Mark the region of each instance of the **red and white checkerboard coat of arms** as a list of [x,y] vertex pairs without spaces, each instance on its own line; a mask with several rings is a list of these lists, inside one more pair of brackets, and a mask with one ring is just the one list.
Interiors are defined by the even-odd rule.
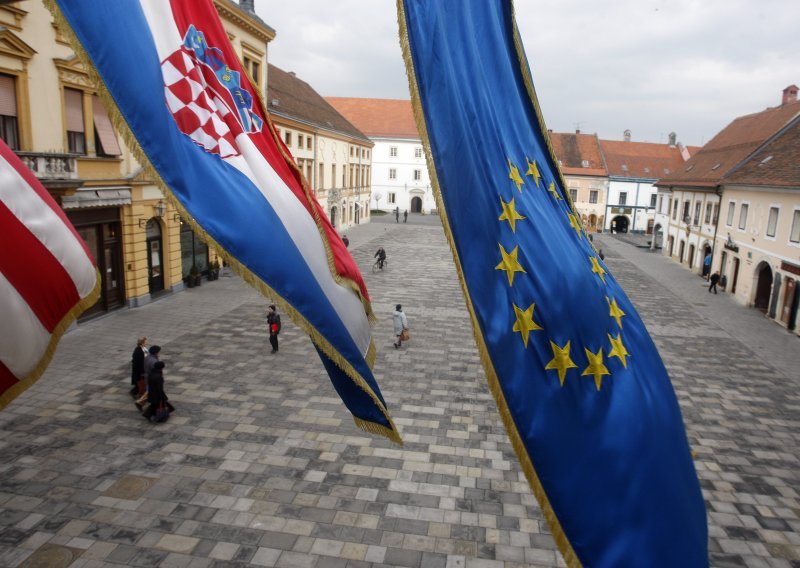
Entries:
[[219,49],[207,46],[203,34],[190,25],[182,46],[166,58],[161,65],[162,75],[164,80],[166,102],[180,130],[208,152],[217,154],[224,158],[240,155],[235,139],[240,133],[260,131],[263,122],[252,110],[252,95],[240,86],[240,73],[227,66]]

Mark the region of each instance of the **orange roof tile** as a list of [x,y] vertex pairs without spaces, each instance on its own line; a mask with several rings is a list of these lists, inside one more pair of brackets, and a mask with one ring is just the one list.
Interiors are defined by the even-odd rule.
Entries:
[[556,156],[560,163],[562,172],[566,175],[608,176],[607,168],[602,153],[598,137],[594,135],[571,133],[558,133],[548,132]]
[[769,108],[761,112],[743,116],[737,118],[721,131],[698,152],[691,157],[680,170],[673,175],[662,178],[657,185],[664,187],[679,185],[684,186],[712,187],[720,184],[724,176],[751,154],[768,139],[779,131],[800,113],[800,100],[782,106]]
[[679,148],[665,144],[625,141],[617,141],[601,140],[600,144],[605,158],[608,171],[611,176],[636,178],[657,179],[674,173],[683,165],[684,161]]
[[414,117],[410,100],[334,97],[326,97],[326,100],[360,130],[370,137],[390,137],[420,139]]

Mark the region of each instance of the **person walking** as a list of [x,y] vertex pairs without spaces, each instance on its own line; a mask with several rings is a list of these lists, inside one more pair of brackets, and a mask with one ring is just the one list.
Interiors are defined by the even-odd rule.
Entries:
[[273,354],[277,353],[279,349],[278,336],[281,330],[281,321],[280,316],[277,312],[277,308],[274,304],[270,304],[267,314],[267,320],[269,332],[269,341],[272,347],[271,353]]
[[144,369],[145,387],[144,392],[141,393],[135,403],[136,407],[141,411],[145,402],[148,400],[147,395],[149,387],[149,377],[156,363],[159,362],[161,347],[157,345],[152,345],[144,359]]
[[720,278],[719,272],[716,272],[711,275],[710,280],[710,285],[708,290],[710,293],[713,289],[714,294],[717,294],[717,283],[719,282]]
[[708,278],[710,271],[712,258],[710,253],[711,252],[707,253],[704,259],[703,270],[702,275],[703,277]]
[[397,206],[395,210],[395,213],[396,223],[399,223],[399,206]]
[[137,399],[145,393],[146,387],[146,377],[144,365],[145,358],[149,353],[147,346],[147,338],[143,336],[138,338],[136,346],[132,353],[131,372],[131,388],[129,392],[134,399]]
[[408,215],[408,210],[405,210],[403,215],[404,217],[404,223],[408,222],[407,221]]
[[604,260],[604,254],[602,249],[598,249],[598,255],[601,260]]
[[394,332],[396,339],[393,346],[397,349],[401,346],[403,341],[407,341],[409,339],[408,328],[408,323],[406,315],[402,310],[401,304],[397,304],[395,311],[393,314],[393,320]]
[[148,386],[147,401],[149,404],[142,414],[146,420],[165,421],[174,408],[168,401],[169,400],[164,389],[164,381],[163,370],[166,364],[162,361],[156,361],[148,377]]
[[349,239],[346,234],[342,236],[342,240],[346,248],[349,248]]

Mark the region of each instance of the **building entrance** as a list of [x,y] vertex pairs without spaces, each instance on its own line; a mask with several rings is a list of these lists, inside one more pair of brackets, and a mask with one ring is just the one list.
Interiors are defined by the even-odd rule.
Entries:
[[422,200],[421,198],[417,196],[418,197],[413,197],[411,200],[411,213],[421,213],[422,209]]
[[762,262],[757,269],[757,281],[754,302],[754,307],[765,313],[767,312],[768,308],[773,279],[772,271],[767,263]]

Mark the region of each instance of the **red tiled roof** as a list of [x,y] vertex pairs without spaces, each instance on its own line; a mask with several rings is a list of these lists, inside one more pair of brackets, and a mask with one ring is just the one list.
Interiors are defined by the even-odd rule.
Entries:
[[334,97],[326,97],[326,100],[360,130],[370,137],[390,137],[420,139],[414,117],[410,100]]
[[800,115],[791,125],[749,158],[744,165],[725,176],[724,183],[761,185],[800,188]]
[[[571,133],[558,133],[548,132],[556,156],[560,163],[562,172],[566,175],[607,176],[607,168],[602,153],[598,137],[594,135]],[[588,166],[583,165],[585,160]]]
[[[267,100],[269,113],[282,115],[301,120],[323,128],[343,133],[366,141],[368,137],[344,117],[308,84],[291,73],[284,71],[269,63],[268,68],[268,89]],[[272,104],[277,101],[277,105]]]
[[611,176],[652,179],[654,180],[675,173],[684,163],[679,147],[662,144],[641,142],[600,140],[600,144],[604,155],[608,171]]
[[718,185],[727,173],[751,154],[768,139],[774,135],[800,113],[800,101],[777,107],[769,108],[761,112],[748,115],[737,118],[721,131],[698,152],[691,157],[678,172],[673,175],[662,178],[657,185],[662,186],[693,186],[706,187]]

